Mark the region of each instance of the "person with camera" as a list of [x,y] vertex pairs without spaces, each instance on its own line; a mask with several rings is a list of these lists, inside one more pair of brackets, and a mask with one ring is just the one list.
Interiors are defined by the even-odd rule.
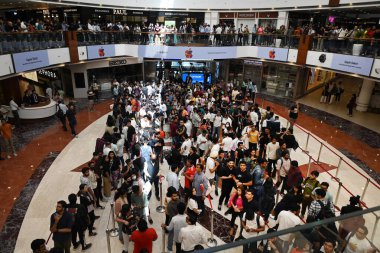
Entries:
[[132,212],[131,207],[129,204],[123,204],[121,208],[121,210],[118,216],[116,217],[116,221],[121,224],[122,224],[122,232],[123,242],[124,248],[122,253],[128,253],[129,241],[129,237],[137,228],[138,217],[134,216]]

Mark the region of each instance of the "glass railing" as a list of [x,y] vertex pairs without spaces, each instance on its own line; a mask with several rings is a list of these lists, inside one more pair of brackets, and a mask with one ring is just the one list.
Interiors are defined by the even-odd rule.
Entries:
[[[293,253],[300,252],[350,252],[364,252],[368,253],[373,252],[379,252],[380,244],[380,235],[378,225],[380,214],[380,206],[379,206],[362,211],[358,211],[331,218],[321,220],[277,231],[263,232],[259,234],[253,233],[249,233],[251,236],[241,240],[230,243],[219,245],[215,247],[205,249],[199,252],[207,253],[216,252],[275,252],[284,253],[289,252]],[[265,231],[269,229],[267,224]],[[281,219],[279,222],[281,227]]]
[[0,33],[0,54],[16,53],[20,52],[40,50],[45,49],[65,47],[66,46],[63,31],[47,32],[42,31],[40,32],[35,32],[31,33],[27,32],[9,33]]
[[313,39],[312,50],[315,51],[332,52],[330,53],[346,54],[360,56],[371,57],[378,58],[380,54],[380,39],[368,38],[343,38],[320,36],[314,36]]

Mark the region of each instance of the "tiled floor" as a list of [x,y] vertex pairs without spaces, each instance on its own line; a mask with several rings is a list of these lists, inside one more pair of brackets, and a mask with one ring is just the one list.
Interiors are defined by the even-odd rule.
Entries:
[[[78,128],[81,132],[78,139],[72,139],[69,133],[63,132],[58,124],[54,125],[43,134],[38,136],[19,152],[19,158],[0,162],[0,170],[4,179],[0,182],[1,214],[1,225],[2,225],[19,194],[35,169],[51,151],[60,151],[60,155],[55,160],[43,178],[31,201],[23,222],[14,252],[25,252],[29,250],[31,240],[37,237],[46,239],[49,235],[49,216],[54,211],[55,201],[66,198],[69,193],[76,192],[79,182],[79,173],[71,171],[90,159],[96,138],[103,133],[106,116],[102,116],[109,112],[109,101],[97,105],[97,110],[91,113],[84,111],[78,113]],[[380,151],[364,143],[359,139],[302,112],[297,123],[302,127],[295,128],[295,133],[301,147],[308,150],[315,159],[318,154],[318,148],[317,141],[310,139],[306,148],[307,136],[303,131],[304,128],[316,135],[316,139],[320,141],[319,137],[328,141],[327,146],[339,155],[345,158],[339,149],[345,149],[367,163],[369,167],[380,171],[377,162],[365,158],[369,156],[375,159]],[[361,181],[355,172],[345,164],[341,165],[338,174],[335,168],[340,160],[326,149],[321,152],[321,162],[327,164],[328,172],[321,173],[320,180],[331,182],[330,190],[335,198],[338,184],[329,175],[338,175],[354,194],[361,194],[366,180]],[[97,214],[102,216],[96,224],[99,235],[89,239],[94,245],[90,252],[105,252],[106,247],[105,230],[107,226],[110,205],[107,202],[105,210],[96,210]],[[153,197],[150,203],[154,221],[153,227],[160,232],[159,224],[164,221],[164,215],[156,213],[155,208],[160,204]],[[368,206],[380,205],[380,200],[370,197],[379,193],[375,187],[369,187],[365,201]],[[296,159],[304,168],[308,161],[309,157],[299,149],[291,152],[292,159]],[[287,107],[267,101],[260,101],[260,105],[271,105],[275,110],[275,114],[287,115]],[[348,202],[349,194],[342,190],[336,205],[341,206]],[[112,238],[111,244],[114,251],[121,251],[121,245],[116,238]],[[155,249],[160,249],[162,242],[161,237],[155,243]],[[365,175],[367,174],[352,162],[348,163],[353,166],[361,173]],[[167,165],[161,167],[161,174],[167,174]],[[217,198],[213,199],[213,206],[217,205]],[[216,211],[220,214],[224,214],[225,206],[221,211]],[[224,243],[221,239],[217,237],[218,244]],[[370,221],[370,233],[374,223]],[[167,184],[164,180],[163,189]],[[205,227],[204,232],[209,234]]]

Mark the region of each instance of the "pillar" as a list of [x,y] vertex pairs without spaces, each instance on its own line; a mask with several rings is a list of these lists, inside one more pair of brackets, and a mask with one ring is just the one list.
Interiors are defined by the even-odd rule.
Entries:
[[87,98],[87,92],[89,85],[87,70],[87,64],[74,64],[70,66],[72,83],[73,87],[74,98]]
[[280,28],[283,24],[287,29],[288,25],[288,22],[289,12],[285,11],[281,12],[282,11],[278,12],[278,18],[276,26],[276,29],[280,29]]
[[363,79],[363,81],[359,95],[356,102],[357,106],[356,105],[356,110],[359,111],[364,112],[368,110],[368,108],[371,98],[373,90],[375,86],[375,82],[371,80],[365,79]]
[[204,22],[210,25],[211,29],[212,29],[213,26],[218,24],[219,22],[219,13],[217,12],[207,12],[206,11],[205,16]]

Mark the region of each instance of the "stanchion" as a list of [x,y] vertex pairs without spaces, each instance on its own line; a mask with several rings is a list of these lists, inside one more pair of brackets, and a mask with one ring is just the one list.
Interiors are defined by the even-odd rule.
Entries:
[[307,138],[305,147],[304,151],[307,153],[309,153],[308,149],[308,145],[310,136],[310,132],[307,133]]
[[376,230],[377,232],[377,228],[379,220],[380,217],[375,213],[373,211],[374,216],[375,214],[376,220],[374,224],[374,228],[371,236],[371,241],[374,241]]
[[338,203],[338,200],[340,193],[342,185],[343,185],[341,181],[337,182],[339,183],[337,192],[335,200],[335,203]]
[[114,203],[111,203],[112,224],[112,229],[110,231],[110,236],[113,237],[117,237],[119,233],[118,234],[118,229],[116,229],[115,224],[115,218]]
[[322,141],[321,144],[318,155],[317,161],[318,165],[320,161],[320,157],[323,146],[323,145]]
[[361,201],[364,201],[364,197],[368,188],[370,182],[370,178],[367,178],[367,181],[365,186],[363,190],[363,192],[361,196]]
[[208,197],[211,209],[211,233],[210,238],[208,238],[207,242],[207,246],[209,247],[213,247],[217,246],[217,242],[215,238],[214,240],[214,214],[215,210],[214,212],[212,204],[210,197],[209,195]]
[[311,166],[311,162],[312,160],[310,154],[309,156],[309,160],[308,164],[307,177],[311,176],[310,175]]
[[279,200],[280,190],[276,190],[276,202],[275,202],[277,206]]
[[160,201],[160,206],[157,207],[156,210],[158,213],[162,213],[165,212],[165,208],[163,204],[163,197],[164,199],[162,192],[162,181],[164,177],[165,176],[160,175],[159,181]]
[[162,253],[165,253],[165,230],[166,229],[162,228]]
[[108,229],[106,229],[106,233],[107,245],[108,253],[111,253],[111,248],[110,237],[111,231]]
[[337,166],[336,173],[335,177],[338,177],[338,173],[341,165],[342,160],[343,160],[341,156],[340,158]]

